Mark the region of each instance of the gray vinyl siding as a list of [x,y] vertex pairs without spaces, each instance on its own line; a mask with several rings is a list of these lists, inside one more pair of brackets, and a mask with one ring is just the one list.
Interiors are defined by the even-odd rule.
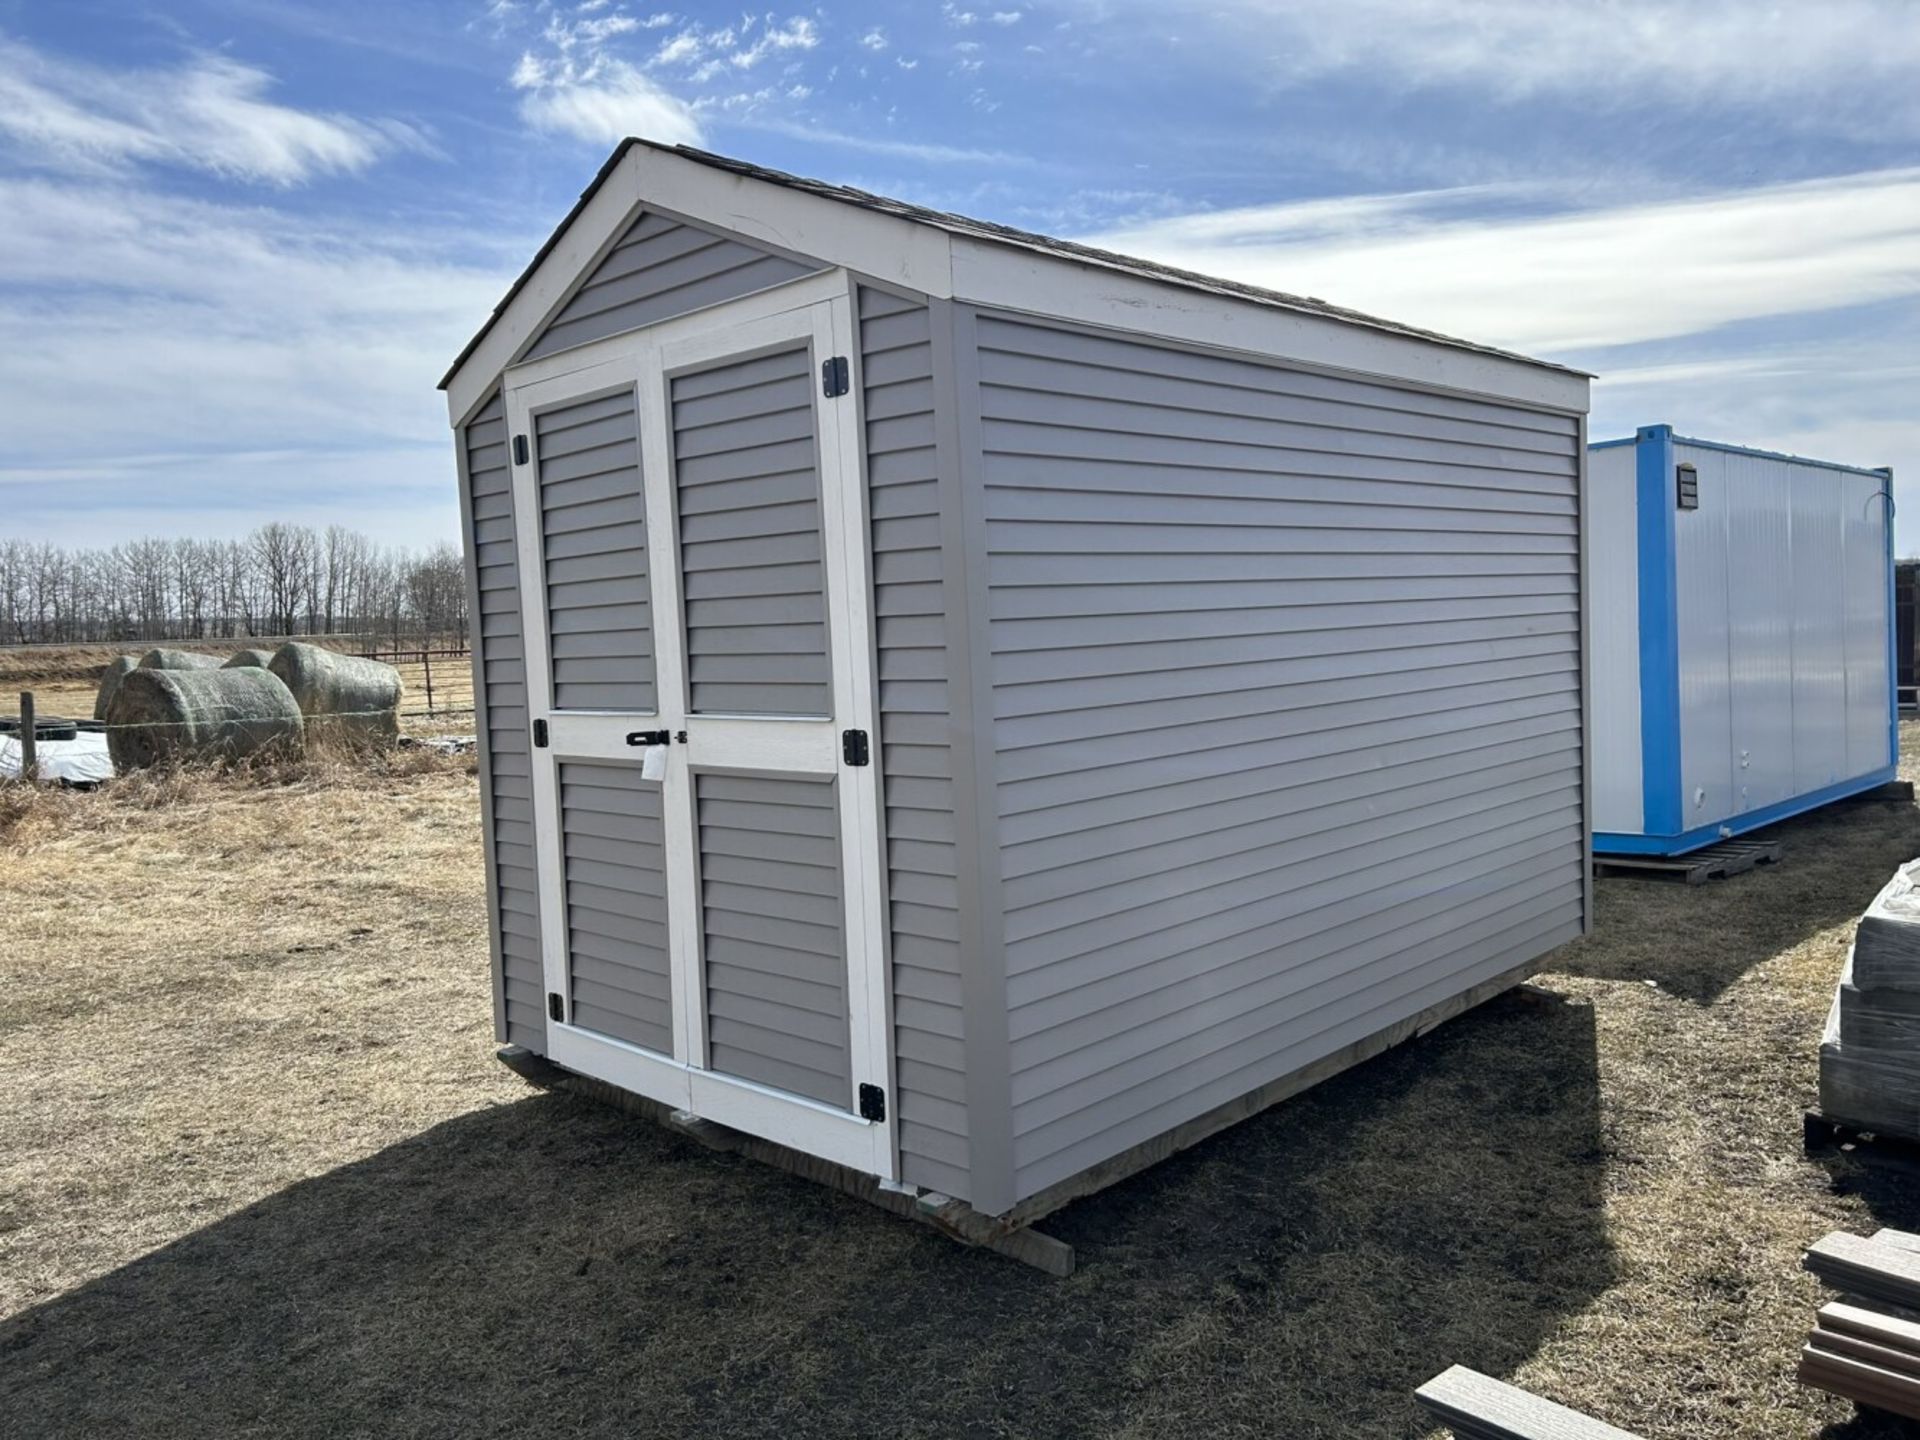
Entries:
[[487,762],[480,782],[487,787],[494,832],[494,914],[490,917],[499,937],[505,1035],[508,1041],[543,1053],[545,1049],[545,1007],[534,833],[527,687],[504,402],[498,394],[475,414],[463,431],[473,532],[470,539],[477,575],[478,612],[474,618],[478,684],[476,690],[477,721],[487,735]]
[[833,712],[827,642],[813,371],[810,348],[803,347],[674,376],[670,388],[690,710],[697,713],[829,715]]
[[522,358],[535,358],[752,293],[817,271],[821,266],[770,253],[751,244],[658,214],[642,213],[538,336]]
[[848,1109],[852,1105],[839,823],[835,781],[701,772],[695,778],[709,1068]]
[[652,712],[656,709],[647,542],[634,392],[628,390],[555,407],[534,418],[555,708]]
[[558,766],[566,914],[571,1023],[664,1054],[671,1055],[673,1030],[661,785],[643,780],[638,764],[567,761]]
[[1539,955],[1584,929],[1584,843],[1579,626],[1578,427],[1575,419],[984,315],[977,318],[981,452],[1016,1194],[1024,1197]]
[[970,1194],[953,774],[937,444],[929,313],[926,305],[863,286],[858,297],[879,689],[879,760],[883,796],[894,1016],[896,1112],[902,1177],[912,1183],[965,1199]]

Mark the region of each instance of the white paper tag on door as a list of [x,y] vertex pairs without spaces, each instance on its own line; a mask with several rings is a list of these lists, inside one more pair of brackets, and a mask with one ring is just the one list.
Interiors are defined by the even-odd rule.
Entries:
[[666,770],[667,747],[663,745],[651,745],[645,747],[642,760],[642,780],[652,782],[663,781]]

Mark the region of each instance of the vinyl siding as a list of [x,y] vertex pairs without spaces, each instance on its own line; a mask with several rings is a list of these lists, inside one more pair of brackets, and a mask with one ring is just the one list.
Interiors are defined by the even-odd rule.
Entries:
[[652,713],[656,708],[645,509],[640,470],[635,395],[631,390],[557,406],[534,417],[555,708]]
[[1582,931],[1583,867],[1577,423],[1573,419],[982,315],[977,320],[996,775],[1007,965],[1016,1193],[1023,1197],[1528,960]]
[[690,706],[692,713],[827,715],[832,712],[811,349],[803,347],[672,377],[671,403]]
[[474,619],[478,666],[477,721],[488,734],[488,763],[480,782],[488,788],[495,834],[495,911],[491,918],[500,939],[506,1039],[538,1052],[545,1052],[545,1009],[533,819],[527,691],[504,402],[498,394],[476,413],[463,432],[474,530],[469,538],[476,564],[479,612]]
[[637,764],[566,761],[559,765],[558,781],[563,853],[571,1023],[664,1054],[672,1053],[672,1016],[661,786],[642,779]]
[[701,896],[702,956],[705,977],[710,1068],[847,1109],[852,1106],[839,824],[834,781],[704,773],[695,776]]
[[864,286],[858,300],[878,654],[880,763],[884,805],[895,1048],[895,1091],[902,1176],[909,1182],[962,1198],[970,1194],[952,768],[939,491],[929,318],[927,306]]
[[823,267],[773,254],[745,242],[657,214],[643,213],[539,334],[522,358],[535,358],[752,293],[814,272]]

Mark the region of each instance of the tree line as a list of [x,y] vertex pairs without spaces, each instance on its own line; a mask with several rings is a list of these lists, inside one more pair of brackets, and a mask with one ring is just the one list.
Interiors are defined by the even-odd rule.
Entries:
[[16,539],[0,539],[0,644],[73,643],[352,634],[376,643],[435,640],[465,644],[468,621],[463,555],[448,542],[419,551],[380,546],[361,533],[334,524],[323,529],[271,522],[241,539],[149,538],[102,548],[68,548]]

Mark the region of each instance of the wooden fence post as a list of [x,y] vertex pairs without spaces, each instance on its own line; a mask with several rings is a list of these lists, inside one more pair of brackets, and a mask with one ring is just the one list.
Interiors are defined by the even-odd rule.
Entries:
[[423,669],[426,704],[429,717],[434,713],[433,688],[430,660],[430,651],[423,648],[421,653]]
[[37,773],[37,745],[35,697],[33,692],[27,691],[20,694],[21,778],[26,781],[35,780]]

